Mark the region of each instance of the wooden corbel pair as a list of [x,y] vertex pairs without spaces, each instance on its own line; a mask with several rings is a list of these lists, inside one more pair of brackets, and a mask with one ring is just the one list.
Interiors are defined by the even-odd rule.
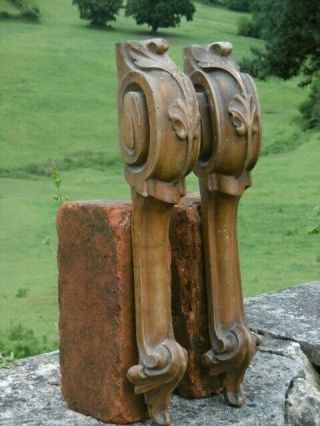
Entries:
[[185,177],[193,168],[200,180],[201,201],[211,350],[202,356],[209,374],[219,377],[229,402],[233,405],[241,405],[240,384],[255,350],[257,339],[248,329],[245,322],[241,286],[236,229],[237,207],[241,193],[250,185],[250,171],[258,157],[260,141],[259,107],[254,85],[250,77],[240,73],[230,55],[232,47],[229,43],[218,43],[208,46],[193,46],[185,51],[185,74],[178,69],[167,54],[168,44],[162,38],[139,42],[130,42],[117,45],[117,56],[119,80],[119,122],[121,154],[125,162],[125,176],[132,189],[133,206],[132,221],[132,234],[136,319],[136,332],[140,363],[128,369],[128,378],[135,386],[135,393],[144,393],[150,416],[156,425],[170,425],[168,409],[172,393],[184,375],[187,363],[187,353],[175,340],[172,327],[171,308],[171,255],[169,237],[169,225],[172,208],[185,193]]

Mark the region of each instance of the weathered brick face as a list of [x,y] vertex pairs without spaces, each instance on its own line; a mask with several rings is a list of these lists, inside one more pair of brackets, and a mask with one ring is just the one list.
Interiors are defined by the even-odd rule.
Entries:
[[127,369],[138,362],[138,354],[135,341],[134,302],[134,292],[132,270],[130,226],[131,204],[116,202],[68,202],[60,209],[57,218],[57,227],[59,242],[58,256],[59,274],[60,338],[60,358],[62,378],[62,393],[70,408],[106,422],[121,423],[125,424],[147,418],[147,413],[142,396],[134,395],[134,388],[126,378]]

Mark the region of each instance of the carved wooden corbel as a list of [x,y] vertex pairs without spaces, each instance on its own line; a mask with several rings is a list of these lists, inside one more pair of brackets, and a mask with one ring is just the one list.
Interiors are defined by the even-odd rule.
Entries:
[[259,104],[254,83],[249,75],[241,73],[231,56],[232,44],[224,42],[200,46],[194,45],[185,50],[185,72],[190,76],[197,93],[201,119],[201,149],[199,159],[194,170],[199,179],[200,186],[208,304],[209,331],[212,349],[203,355],[203,362],[211,375],[219,377],[227,399],[231,405],[240,406],[243,402],[240,386],[245,372],[259,342],[258,337],[247,329],[244,311],[240,272],[236,224],[238,203],[244,190],[251,185],[250,171],[258,159],[261,137]]
[[200,145],[200,118],[195,90],[188,77],[178,70],[167,54],[168,46],[167,41],[160,39],[154,39],[141,42],[130,42],[117,45],[117,59],[120,85],[118,94],[120,143],[122,156],[125,162],[125,176],[132,189],[133,203],[132,232],[136,316],[136,333],[140,362],[128,370],[128,379],[135,385],[135,393],[144,393],[150,416],[157,425],[170,425],[170,417],[167,411],[172,392],[182,378],[186,368],[187,359],[186,352],[174,339],[171,314],[171,255],[169,237],[169,222],[173,206],[185,192],[185,183],[184,178],[192,169],[198,157]]

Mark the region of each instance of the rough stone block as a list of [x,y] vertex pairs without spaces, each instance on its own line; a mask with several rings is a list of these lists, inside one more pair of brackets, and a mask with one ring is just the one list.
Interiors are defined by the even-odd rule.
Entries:
[[298,342],[313,364],[320,367],[320,335],[319,331],[320,327],[320,281],[316,281],[284,290],[280,292],[267,294],[255,297],[248,300],[245,305],[248,312],[247,317],[250,328],[258,333],[281,337],[281,338]]
[[135,340],[134,301],[131,250],[130,225],[131,204],[122,202],[68,202],[59,210],[57,218],[57,227],[59,242],[58,254],[59,276],[60,335],[60,361],[62,377],[62,394],[69,407],[74,410],[106,422],[123,424],[141,420],[148,417],[142,396],[135,395],[133,387],[126,378],[127,369],[138,362],[138,355]]

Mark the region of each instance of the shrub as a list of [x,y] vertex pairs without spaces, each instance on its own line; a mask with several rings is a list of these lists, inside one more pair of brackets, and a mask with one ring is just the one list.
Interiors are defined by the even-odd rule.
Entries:
[[32,8],[25,9],[21,11],[21,17],[27,20],[33,21],[37,22],[40,21],[40,14],[39,9],[38,9],[34,7],[30,7]]
[[80,18],[82,19],[91,21],[91,25],[96,26],[105,26],[108,21],[116,21],[116,16],[119,12],[119,10],[122,5],[122,0],[73,0],[73,4],[78,6],[80,14]]
[[16,358],[21,358],[34,355],[41,353],[50,351],[58,345],[48,345],[47,338],[44,334],[40,339],[35,336],[33,330],[29,328],[24,327],[20,322],[19,324],[10,326],[6,334],[0,332],[0,351],[2,354],[2,356],[9,356],[12,352]]
[[0,354],[0,368],[9,368],[16,365],[17,363],[17,361],[12,351],[9,355],[5,355],[1,353]]
[[200,3],[207,4],[219,5],[223,5],[224,1],[222,0],[199,0]]
[[31,2],[27,0],[11,0],[11,1],[20,11],[20,16],[25,19],[37,22],[40,21],[41,16],[40,15],[40,11],[38,7],[34,4]]
[[28,290],[29,289],[24,288],[20,288],[17,290],[16,297],[19,298],[23,298],[27,296]]
[[31,1],[27,0],[9,0],[14,7],[8,10],[4,10],[0,11],[0,19],[22,19],[31,21],[35,22],[39,22],[41,18],[40,11],[38,7]]
[[237,11],[248,12],[250,11],[250,5],[252,2],[252,0],[225,0],[225,4],[228,9]]
[[257,38],[261,38],[260,28],[254,20],[246,17],[243,17],[239,19],[238,24],[238,34],[242,36]]
[[320,125],[320,76],[316,77],[311,85],[309,94],[308,99],[301,104],[299,108],[304,120],[306,128],[314,128]]
[[265,80],[268,74],[268,70],[263,53],[260,50],[251,48],[252,52],[255,56],[251,57],[243,57],[238,63],[240,67],[241,72],[247,73],[251,75],[252,77],[257,78],[261,80]]

